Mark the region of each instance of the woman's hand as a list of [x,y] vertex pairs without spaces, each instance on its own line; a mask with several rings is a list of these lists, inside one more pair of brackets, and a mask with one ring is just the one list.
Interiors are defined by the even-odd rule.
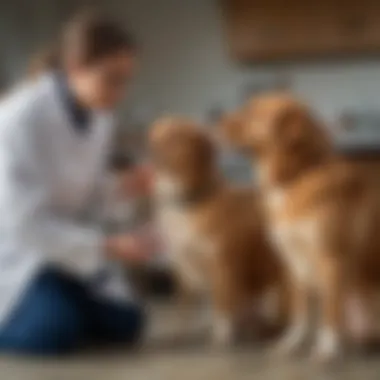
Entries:
[[141,165],[133,169],[132,172],[125,176],[122,183],[124,193],[130,196],[139,196],[148,197],[151,195],[153,187],[153,171],[151,167],[147,165]]
[[105,248],[109,257],[133,263],[144,263],[150,260],[157,251],[157,242],[154,236],[149,236],[149,234],[141,233],[137,233],[135,234],[122,234],[111,236],[106,239]]

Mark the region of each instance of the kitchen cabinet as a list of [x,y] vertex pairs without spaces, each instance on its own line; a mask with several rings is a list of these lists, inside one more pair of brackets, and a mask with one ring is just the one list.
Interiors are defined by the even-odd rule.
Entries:
[[236,60],[243,63],[262,61],[275,61],[332,56],[372,54],[380,53],[380,0],[363,0],[359,1],[347,0],[321,0],[313,2],[309,0],[223,0],[222,5],[227,44],[232,57]]

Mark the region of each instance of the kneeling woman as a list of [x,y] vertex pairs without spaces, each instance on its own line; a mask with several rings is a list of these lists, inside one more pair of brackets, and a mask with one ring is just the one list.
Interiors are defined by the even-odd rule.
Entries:
[[83,342],[116,343],[135,343],[139,338],[144,325],[144,314],[140,305],[132,299],[108,265],[109,260],[139,260],[148,255],[149,246],[140,238],[127,234],[105,237],[99,229],[99,223],[91,223],[86,215],[96,194],[100,194],[112,132],[112,110],[122,98],[124,89],[132,74],[135,58],[134,46],[129,36],[113,23],[95,16],[83,16],[70,23],[64,33],[59,51],[56,69],[21,86],[3,98],[0,107],[0,206],[1,212],[0,237],[0,350],[7,352],[41,354],[67,353],[79,347]]

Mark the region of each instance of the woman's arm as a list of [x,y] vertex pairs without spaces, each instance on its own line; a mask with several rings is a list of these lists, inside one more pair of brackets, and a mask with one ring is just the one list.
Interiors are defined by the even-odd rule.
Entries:
[[35,122],[35,114],[28,115],[28,111],[16,116],[12,116],[6,129],[6,133],[1,142],[1,149],[4,155],[1,171],[3,177],[1,207],[6,211],[5,231],[18,249],[41,257],[44,261],[64,268],[79,274],[90,274],[97,270],[102,261],[104,243],[101,231],[94,226],[82,224],[65,216],[63,212],[56,210],[53,205],[54,189],[54,169],[51,163],[53,159],[49,141],[45,136],[43,126]]
[[100,267],[105,255],[118,259],[129,261],[144,261],[148,258],[153,247],[152,240],[143,236],[123,234],[104,238],[101,228],[101,224],[96,221],[92,224],[81,222],[71,219],[52,207],[52,199],[54,195],[54,169],[51,164],[53,157],[48,141],[44,141],[44,132],[40,125],[34,122],[32,117],[28,117],[24,123],[24,117],[15,125],[15,129],[5,148],[7,153],[6,168],[8,187],[9,205],[13,204],[8,221],[9,231],[17,241],[20,250],[28,251],[38,255],[47,263],[59,266],[77,274],[90,274],[94,272]]
[[[129,203],[130,207],[134,208],[132,204],[137,199],[141,197],[150,197],[152,193],[152,188],[153,184],[151,170],[147,165],[138,164],[134,164],[126,169],[122,168],[118,171],[108,176],[104,172],[100,177],[97,188],[97,200],[96,204],[101,206],[98,210],[98,219],[102,225],[107,225],[107,223],[121,223],[126,222],[125,226],[129,231],[129,233],[115,234],[110,234],[105,241],[106,251],[111,258],[122,259],[130,262],[145,261],[151,258],[152,254],[156,252],[158,243],[158,238],[154,229],[143,226],[136,228],[131,231],[131,226],[127,227],[128,221],[131,222],[132,215],[125,215],[128,211],[128,207],[122,207]],[[114,214],[120,211],[126,219],[121,219],[119,214]]]

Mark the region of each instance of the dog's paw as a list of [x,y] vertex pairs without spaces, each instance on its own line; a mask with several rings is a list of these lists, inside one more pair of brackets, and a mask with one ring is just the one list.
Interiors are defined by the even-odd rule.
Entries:
[[338,332],[331,329],[325,329],[318,330],[316,344],[312,352],[312,357],[315,362],[322,364],[329,364],[336,361],[342,357],[343,351],[343,347],[342,342],[340,336]]
[[212,342],[214,346],[221,347],[227,347],[231,345],[234,340],[234,330],[232,321],[229,319],[221,316],[216,318],[213,322],[212,335]]
[[287,330],[285,333],[276,344],[273,350],[274,355],[279,356],[286,356],[293,355],[297,354],[302,347],[306,339],[307,331],[306,326],[302,325],[295,325]]

